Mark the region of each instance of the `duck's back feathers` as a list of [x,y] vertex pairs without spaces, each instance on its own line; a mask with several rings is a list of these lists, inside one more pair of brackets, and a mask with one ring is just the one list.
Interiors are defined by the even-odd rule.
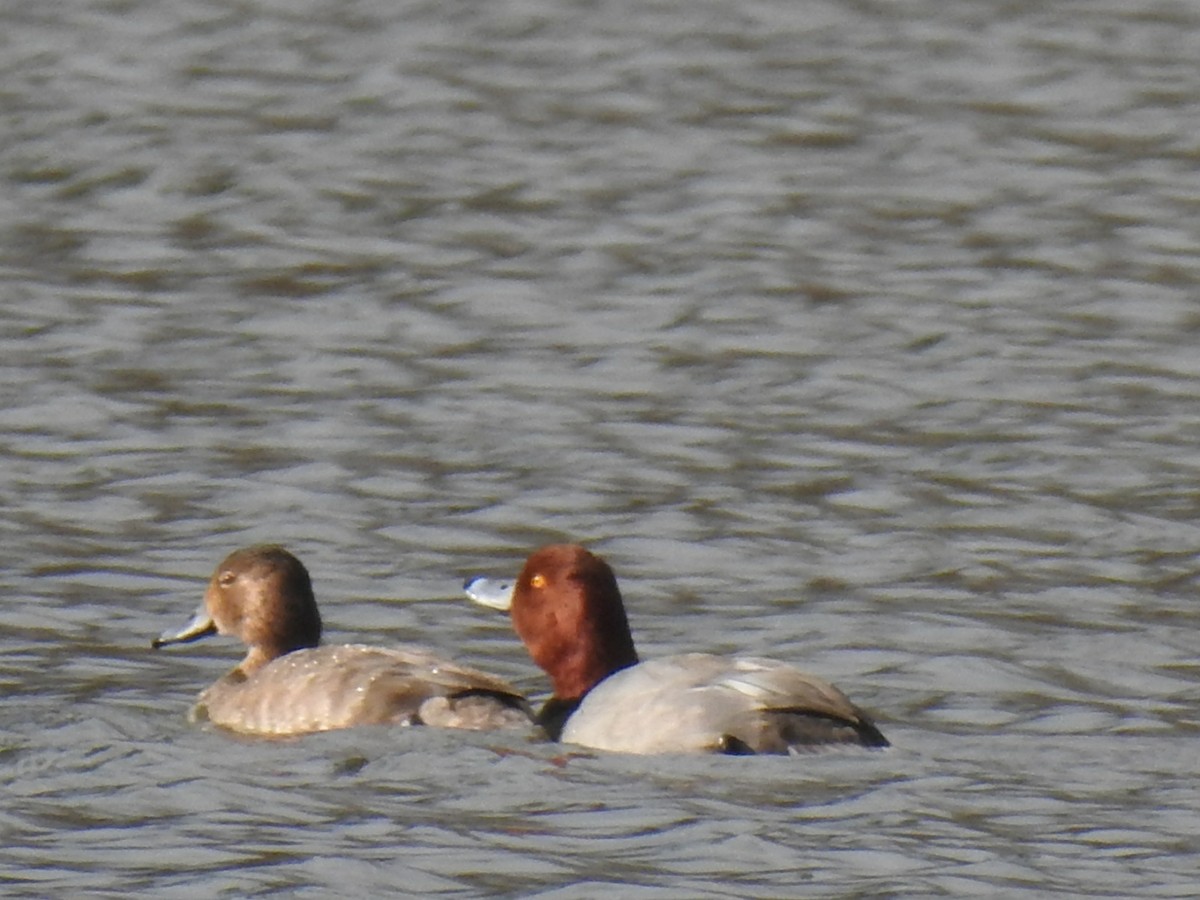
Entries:
[[611,675],[590,692],[568,720],[561,739],[607,750],[647,753],[693,751],[741,753],[794,753],[831,745],[887,746],[887,741],[870,720],[835,687],[782,662],[755,658],[736,658],[694,653],[649,660]]
[[417,724],[478,729],[530,725],[528,706],[512,686],[484,673],[448,661],[418,647],[383,648],[364,645],[335,645],[301,650],[279,657],[245,678],[236,670],[204,691],[192,713],[195,719],[205,719],[236,732],[270,735],[287,735],[372,724]]

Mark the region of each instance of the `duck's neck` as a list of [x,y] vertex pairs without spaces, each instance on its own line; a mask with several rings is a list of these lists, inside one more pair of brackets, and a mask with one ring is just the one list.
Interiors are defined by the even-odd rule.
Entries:
[[551,664],[542,666],[551,676],[555,700],[578,704],[588,692],[609,676],[639,662],[630,637],[625,640],[607,643],[595,643],[583,642],[561,650]]
[[258,644],[251,646],[246,656],[234,671],[240,671],[244,677],[248,677],[273,660],[299,649],[316,646],[316,643],[309,641],[295,642],[291,645],[270,646],[262,644]]
[[566,723],[591,690],[612,674],[636,664],[638,660],[630,639],[626,653],[621,656],[618,665],[610,662],[603,665],[583,666],[570,672],[562,671],[554,679],[554,696],[544,704],[536,719],[553,741],[559,740]]

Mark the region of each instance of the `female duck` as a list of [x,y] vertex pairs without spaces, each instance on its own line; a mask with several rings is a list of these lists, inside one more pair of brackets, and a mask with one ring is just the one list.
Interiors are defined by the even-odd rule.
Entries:
[[200,611],[182,630],[165,632],[151,646],[190,642],[215,633],[237,636],[249,647],[247,655],[239,665],[202,692],[190,716],[193,721],[206,719],[224,728],[245,734],[283,736],[372,724],[427,725],[478,730],[531,725],[528,703],[513,687],[490,675],[450,662],[418,647],[378,648],[362,645],[318,646],[322,629],[308,571],[296,557],[279,546],[254,546],[231,553],[217,569],[208,585]]
[[687,752],[790,753],[835,744],[885,748],[889,742],[866,715],[833,686],[780,662],[756,658],[730,658],[696,652],[639,663],[615,577],[607,563],[579,545],[551,545],[537,550],[527,559],[514,588],[490,586],[484,579],[473,579],[465,588],[474,601],[509,611],[516,631],[539,666],[550,676],[555,693],[539,713],[538,720],[554,738],[603,750],[639,753]]

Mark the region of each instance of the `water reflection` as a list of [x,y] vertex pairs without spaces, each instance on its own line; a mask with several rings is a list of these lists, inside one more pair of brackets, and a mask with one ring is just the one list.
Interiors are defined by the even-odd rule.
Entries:
[[[1195,656],[1190,634],[1198,501],[1192,170],[1197,21],[1188,6],[1045,6],[845,5],[675,4],[154,4],[9,8],[0,257],[8,290],[0,311],[3,585],[0,625],[6,844],[2,865],[14,894],[153,891],[159,896],[280,891],[588,896],[620,882],[624,893],[752,897],[811,891],[966,894],[1034,887],[1076,893],[1190,892],[1195,848]],[[479,661],[533,693],[545,688],[505,624],[451,600],[466,573],[513,569],[531,546],[565,537],[588,542],[623,572],[630,614],[646,655],[704,647],[790,658],[863,698],[897,746],[886,756],[724,761],[564,757],[560,750],[384,731],[258,745],[191,728],[182,717],[195,689],[225,668],[224,647],[162,662],[144,649],[232,547],[281,540],[309,561],[337,640],[422,641]]]

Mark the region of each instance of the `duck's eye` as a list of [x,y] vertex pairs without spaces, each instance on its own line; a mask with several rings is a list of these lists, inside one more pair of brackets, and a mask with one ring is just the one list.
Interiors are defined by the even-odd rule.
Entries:
[[541,574],[534,574],[530,580],[531,587],[535,589],[543,589],[546,585],[546,578]]

